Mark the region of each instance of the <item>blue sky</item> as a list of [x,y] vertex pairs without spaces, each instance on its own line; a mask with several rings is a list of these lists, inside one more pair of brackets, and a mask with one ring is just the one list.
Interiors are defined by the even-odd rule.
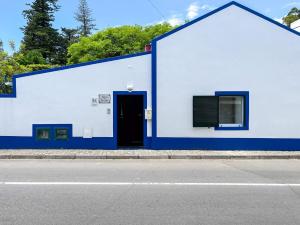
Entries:
[[[165,20],[175,25],[181,23],[186,19],[193,19],[229,2],[229,0],[88,0],[90,7],[93,11],[93,15],[96,20],[97,28],[101,29],[112,26],[117,26],[126,24],[135,25],[133,24],[145,25],[157,23]],[[8,41],[13,39],[18,46],[22,38],[22,33],[20,28],[26,24],[21,12],[27,7],[25,3],[32,2],[32,0],[0,0],[1,5],[0,12],[0,37],[4,42],[5,49],[9,52]],[[274,19],[281,19],[293,6],[300,7],[300,0],[240,0],[238,2],[243,4]],[[56,20],[54,24],[55,28],[66,27],[70,28],[77,26],[74,16],[78,4],[78,0],[58,0],[61,7],[60,11],[56,13]]]

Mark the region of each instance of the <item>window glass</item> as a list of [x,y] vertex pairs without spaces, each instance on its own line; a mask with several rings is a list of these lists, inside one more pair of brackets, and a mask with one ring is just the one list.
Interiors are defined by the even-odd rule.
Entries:
[[244,126],[244,96],[220,96],[219,101],[219,119],[220,127],[240,127]]
[[68,129],[66,128],[56,128],[55,131],[55,139],[58,140],[67,140],[68,138]]
[[37,139],[40,140],[49,140],[50,138],[50,129],[48,128],[38,128],[37,131]]

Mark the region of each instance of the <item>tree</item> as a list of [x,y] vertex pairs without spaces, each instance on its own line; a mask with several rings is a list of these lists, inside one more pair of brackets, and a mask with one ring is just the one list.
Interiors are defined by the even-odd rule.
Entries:
[[79,33],[83,36],[87,36],[91,34],[93,30],[95,30],[96,25],[94,23],[95,20],[92,17],[92,11],[89,7],[87,1],[88,0],[80,0],[78,10],[75,14],[75,18],[80,24],[79,29],[78,27]]
[[47,62],[48,63],[57,63],[57,53],[60,47],[60,40],[58,31],[52,27],[52,23],[54,20],[54,13],[60,8],[57,4],[57,0],[36,0],[32,3],[27,5],[31,8],[23,11],[24,18],[27,20],[26,26],[22,29],[24,33],[23,43],[25,47],[24,48],[25,51],[38,50],[42,55]]
[[12,78],[13,75],[16,74],[26,72],[30,71],[29,70],[27,67],[22,65],[17,62],[13,56],[9,56],[5,51],[0,51],[0,93],[11,93],[12,90],[11,86],[7,85],[7,82],[11,82]]
[[14,40],[10,40],[9,43],[9,45],[11,49],[13,52],[14,54],[16,51],[16,45]]
[[69,46],[79,41],[79,36],[78,31],[77,29],[61,28],[61,32],[60,36],[61,42],[60,40],[61,46],[60,50],[58,53],[58,61],[60,62],[59,64],[63,65],[67,64],[67,60],[68,50]]
[[287,16],[283,18],[283,22],[288,26],[290,27],[292,23],[299,19],[300,19],[300,9],[299,9],[295,7],[291,9]]
[[62,37],[64,40],[64,41],[68,46],[75,43],[79,41],[78,29],[66,28],[61,28],[61,33]]
[[0,53],[4,51],[3,44],[3,42],[0,38]]
[[166,23],[150,26],[144,27],[136,25],[134,26],[124,26],[113,28],[109,28],[99,32],[89,37],[85,37],[81,38],[79,42],[74,44],[69,47],[68,56],[69,56],[68,63],[69,64],[79,63],[99,59],[118,56],[140,52],[144,50],[145,45],[150,43],[153,38],[169,31],[174,28],[170,25]]

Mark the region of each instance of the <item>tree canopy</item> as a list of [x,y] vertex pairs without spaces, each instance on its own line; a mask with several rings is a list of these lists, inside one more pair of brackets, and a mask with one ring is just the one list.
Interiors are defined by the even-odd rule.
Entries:
[[283,22],[288,26],[290,27],[292,23],[298,20],[299,18],[300,20],[300,9],[299,9],[295,7],[293,8],[292,8],[288,14],[288,15],[283,18]]
[[80,23],[80,25],[78,29],[79,33],[83,36],[87,36],[91,34],[93,30],[95,30],[96,25],[94,24],[94,20],[92,17],[92,11],[89,7],[87,1],[88,0],[80,0],[78,10],[75,14],[75,17],[76,21]]
[[57,4],[57,0],[34,0],[31,4],[27,4],[30,8],[23,11],[24,18],[27,20],[27,25],[23,28],[24,36],[22,43],[25,45],[23,50],[28,51],[34,50],[35,51],[39,51],[47,62],[55,64],[59,60],[57,57],[59,54],[60,43],[60,39],[58,31],[52,27],[52,23],[54,20],[54,13],[60,8]]
[[144,51],[145,45],[150,43],[153,38],[169,31],[174,28],[170,24],[166,23],[144,27],[138,25],[132,26],[124,26],[112,28],[108,28],[93,35],[89,37],[82,37],[79,42],[74,44],[69,47],[68,56],[68,64],[71,64],[85,62],[93,60],[130,54],[139,52]]

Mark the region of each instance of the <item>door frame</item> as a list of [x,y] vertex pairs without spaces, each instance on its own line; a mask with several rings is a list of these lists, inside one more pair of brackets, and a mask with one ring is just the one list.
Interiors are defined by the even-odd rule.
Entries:
[[114,91],[113,94],[113,135],[115,148],[117,149],[119,148],[118,143],[118,114],[117,105],[118,107],[117,97],[122,95],[126,95],[130,96],[137,95],[143,96],[143,122],[143,146],[146,147],[147,139],[147,121],[145,118],[145,111],[147,108],[147,91],[135,91],[131,92],[127,91]]

